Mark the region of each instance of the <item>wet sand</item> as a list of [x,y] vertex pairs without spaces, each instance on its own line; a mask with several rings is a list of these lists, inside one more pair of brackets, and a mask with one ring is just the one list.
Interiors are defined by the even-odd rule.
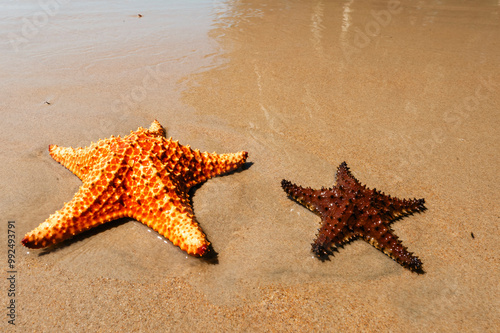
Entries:
[[[1,234],[7,235],[7,220],[16,221],[16,328],[21,331],[223,331],[453,331],[492,332],[500,326],[499,299],[499,198],[500,104],[500,4],[495,2],[356,2],[224,2],[113,4],[96,1],[54,3],[46,8],[35,1],[4,3],[5,18],[0,21],[0,65],[1,71],[0,110],[2,114],[0,188]],[[157,118],[171,137],[202,151],[230,152],[249,151],[249,163],[243,171],[210,180],[193,192],[193,211],[219,256],[217,265],[187,255],[141,223],[128,219],[111,222],[48,250],[28,250],[19,243],[22,237],[73,197],[80,185],[79,179],[48,156],[48,144],[75,147],[147,126]],[[393,228],[404,244],[422,260],[426,274],[411,273],[361,239],[348,244],[324,263],[313,257],[310,249],[321,219],[289,199],[279,185],[282,178],[313,188],[333,185],[336,167],[346,160],[354,175],[367,186],[401,198],[425,198],[428,211],[394,222]],[[3,235],[2,268],[7,273],[7,237]],[[2,293],[3,305],[9,302],[7,282]],[[0,330],[14,330],[3,317]]]

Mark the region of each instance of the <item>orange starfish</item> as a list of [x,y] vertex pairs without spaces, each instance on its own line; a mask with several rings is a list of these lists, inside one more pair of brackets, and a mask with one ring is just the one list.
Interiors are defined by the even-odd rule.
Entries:
[[209,243],[194,216],[188,193],[190,188],[210,178],[236,169],[245,163],[248,154],[244,151],[234,154],[201,153],[170,139],[165,139],[165,131],[156,119],[148,129],[141,128],[125,137],[113,137],[93,143],[89,147],[73,149],[53,145],[49,146],[50,155],[80,178],[83,183],[74,198],[23,238],[22,244],[30,248],[42,248],[62,241],[91,228],[109,221],[124,217],[134,218],[161,234],[190,255],[201,256],[209,252]]

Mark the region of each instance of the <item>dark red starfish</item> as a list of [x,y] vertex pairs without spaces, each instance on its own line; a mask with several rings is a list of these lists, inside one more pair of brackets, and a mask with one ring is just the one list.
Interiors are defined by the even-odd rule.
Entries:
[[312,245],[313,252],[322,260],[327,259],[331,253],[330,248],[340,247],[354,239],[361,238],[385,253],[403,266],[418,273],[423,273],[421,261],[404,247],[390,227],[392,221],[417,212],[425,211],[424,199],[403,200],[391,197],[374,189],[369,189],[358,181],[350,172],[344,161],[337,170],[337,185],[332,188],[317,190],[301,187],[283,179],[281,183],[284,190],[289,196],[315,213],[322,217],[322,226],[316,239]]

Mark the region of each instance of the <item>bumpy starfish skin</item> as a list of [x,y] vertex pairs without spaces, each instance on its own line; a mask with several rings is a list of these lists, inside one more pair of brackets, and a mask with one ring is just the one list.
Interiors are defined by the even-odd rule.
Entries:
[[62,241],[100,224],[123,217],[133,218],[152,228],[191,255],[201,256],[208,252],[210,244],[194,217],[188,194],[190,188],[210,178],[236,169],[246,162],[247,152],[232,154],[201,153],[170,139],[164,139],[165,132],[159,123],[155,120],[149,129],[140,128],[126,137],[113,137],[93,143],[88,147],[75,149],[60,147],[53,145],[49,146],[50,155],[80,178],[83,183],[73,199],[24,237],[21,243],[30,248],[42,248]]
[[286,180],[282,180],[282,187],[289,196],[321,217],[322,225],[316,239],[312,245],[313,252],[321,259],[327,258],[331,253],[330,248],[339,247],[357,238],[362,238],[392,258],[403,266],[417,272],[423,272],[421,261],[404,247],[389,225],[395,220],[401,217],[425,210],[424,199],[403,200],[391,197],[374,189],[369,189],[358,181],[350,172],[345,161],[337,169],[337,185],[329,189],[316,190],[298,186]]

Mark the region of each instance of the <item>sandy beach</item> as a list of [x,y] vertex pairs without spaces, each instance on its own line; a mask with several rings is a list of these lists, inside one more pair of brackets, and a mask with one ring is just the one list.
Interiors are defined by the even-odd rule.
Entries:
[[[0,331],[47,332],[413,332],[496,332],[500,326],[500,187],[500,1],[422,1],[169,1],[119,2],[115,1],[4,1],[0,23],[0,111],[2,115],[0,185],[2,288],[3,317]],[[82,181],[48,155],[48,145],[83,147],[109,136],[126,135],[139,127],[148,127],[155,118],[166,128],[167,136],[203,151],[226,153],[246,150],[250,156],[243,170],[209,180],[191,193],[196,217],[218,255],[217,264],[189,256],[150,228],[132,219],[120,219],[98,227],[46,250],[33,250],[21,246],[22,237],[73,198]],[[425,198],[427,211],[396,221],[392,227],[405,246],[422,260],[425,274],[411,272],[363,240],[351,241],[323,263],[310,252],[321,218],[288,198],[280,185],[282,179],[313,188],[334,186],[336,168],[345,160],[361,183],[400,198]],[[15,239],[15,255],[9,258],[9,239]]]

